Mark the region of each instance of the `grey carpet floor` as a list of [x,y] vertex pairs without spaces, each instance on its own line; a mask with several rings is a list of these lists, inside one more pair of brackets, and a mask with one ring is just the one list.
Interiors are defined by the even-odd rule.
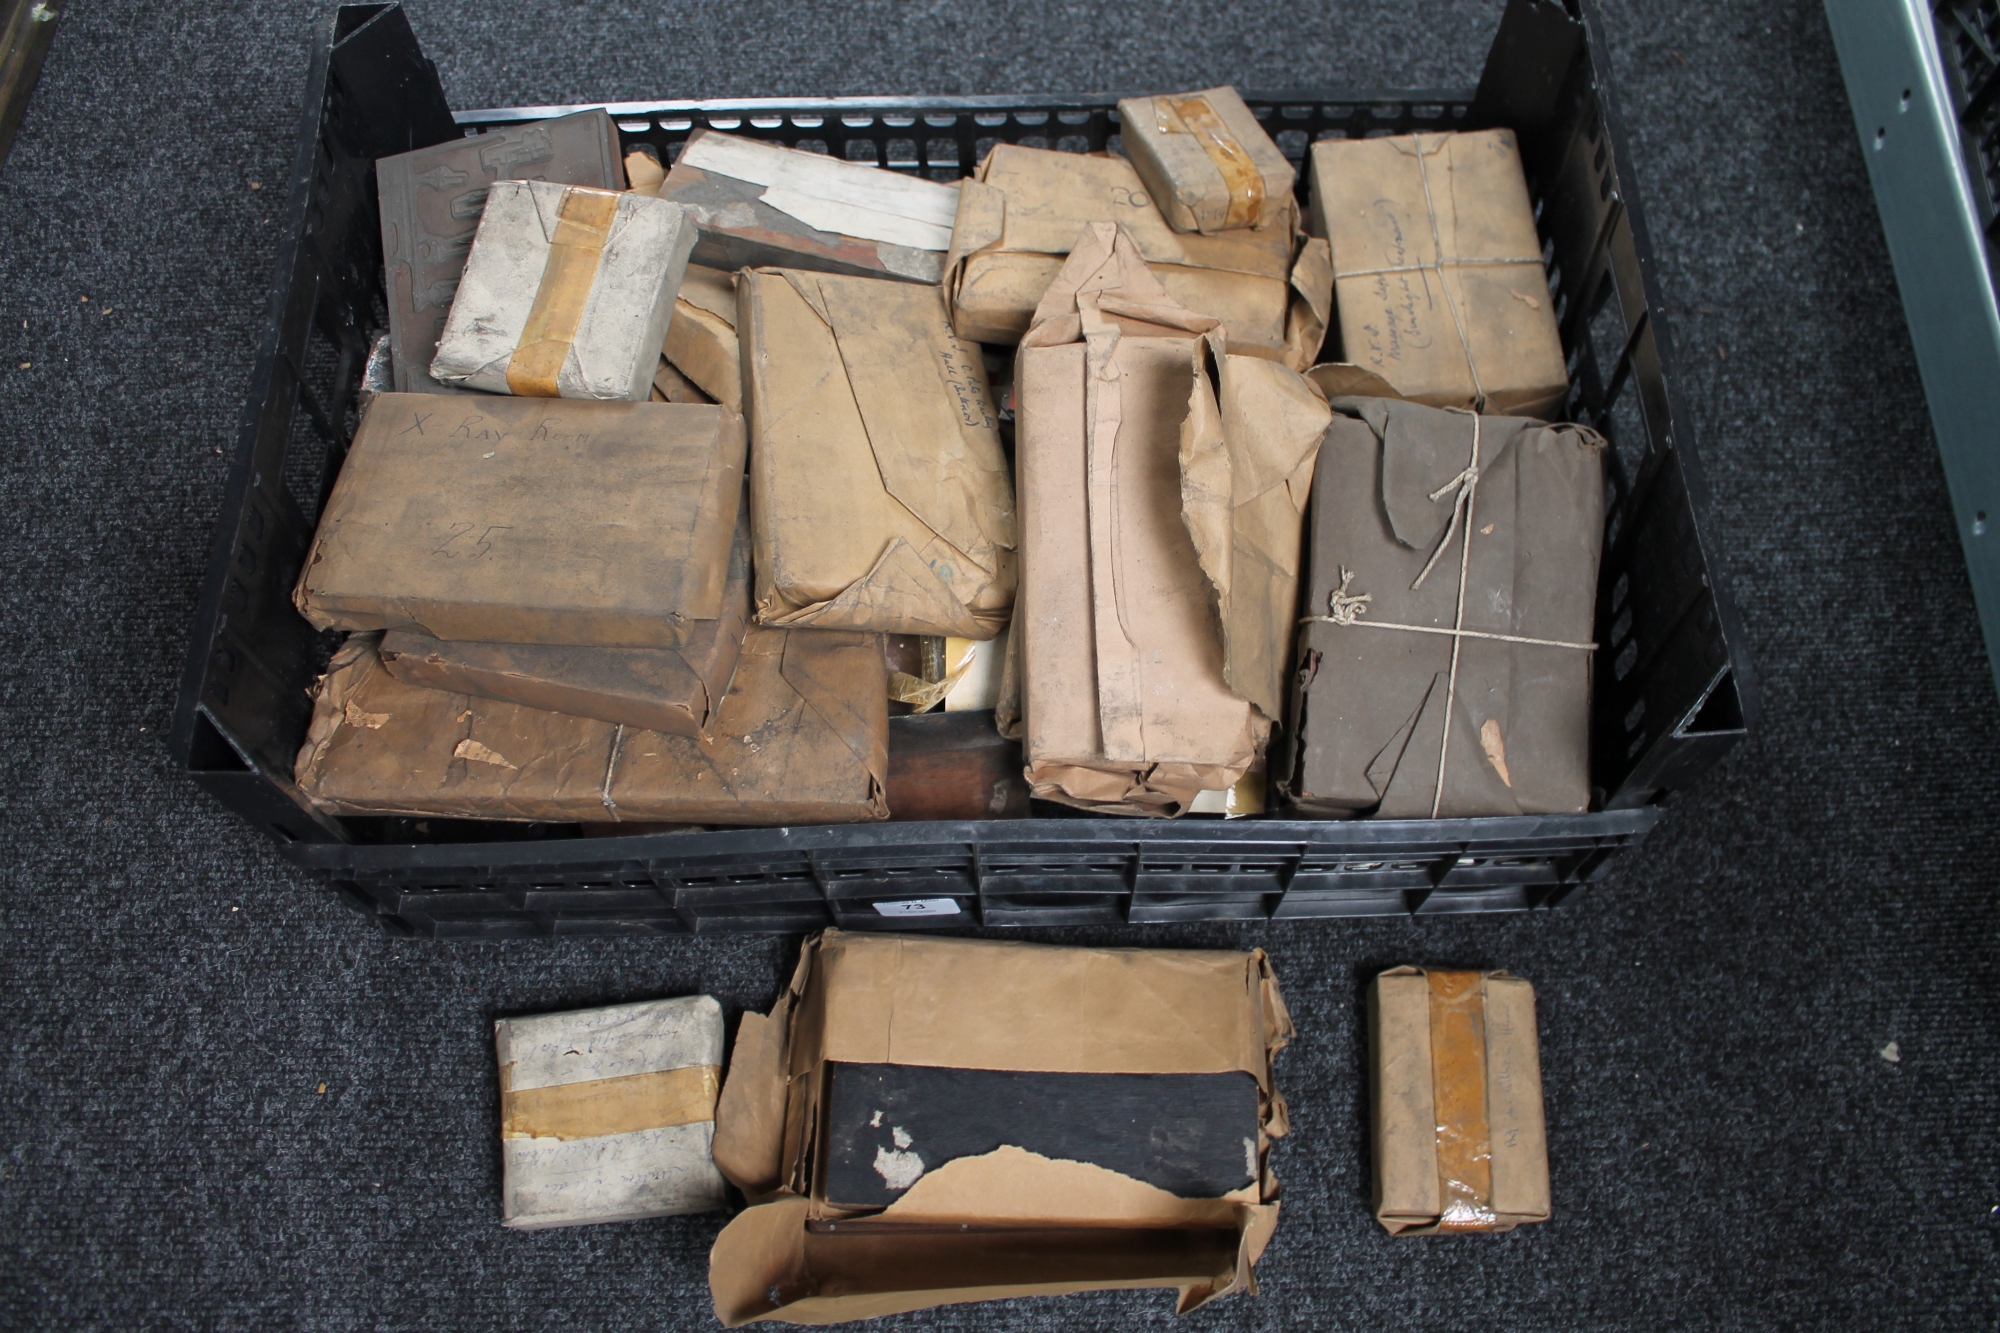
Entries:
[[[1191,1315],[1186,1328],[1993,1328],[2000,1311],[2000,1054],[1995,892],[2000,889],[2000,721],[1905,329],[1823,16],[1813,0],[1606,0],[1611,55],[1715,497],[1713,517],[1764,683],[1762,724],[1612,880],[1549,916],[1081,932],[1064,938],[1268,948],[1303,1033],[1279,1066],[1296,1127],[1277,1155],[1286,1205],[1256,1296]],[[594,1329],[710,1327],[704,1269],[715,1217],[515,1236],[498,1227],[493,1016],[708,990],[736,1011],[770,1003],[797,940],[589,941],[472,945],[386,939],[172,772],[163,743],[238,411],[265,324],[274,230],[317,2],[70,5],[0,189],[0,699],[0,1325],[10,1329]],[[457,107],[645,97],[1261,85],[1405,86],[1470,83],[1499,16],[1498,0],[1021,4],[411,0],[411,16]],[[1374,968],[1403,960],[1510,967],[1539,986],[1556,1215],[1504,1238],[1391,1242],[1368,1217],[1357,991]],[[1155,1291],[915,1314],[894,1327],[1104,1329],[1171,1324],[1170,1299]]]

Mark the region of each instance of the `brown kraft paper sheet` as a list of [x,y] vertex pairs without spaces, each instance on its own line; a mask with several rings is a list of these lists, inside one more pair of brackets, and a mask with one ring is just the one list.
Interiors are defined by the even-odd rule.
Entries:
[[1398,967],[1378,975],[1368,991],[1374,1116],[1375,1208],[1378,1221],[1394,1236],[1503,1231],[1549,1216],[1548,1169],[1532,986],[1503,972],[1445,971]]
[[1546,419],[1558,414],[1568,390],[1567,372],[1525,177],[1511,130],[1320,141],[1311,152],[1313,231],[1331,243],[1338,322],[1345,361],[1382,376],[1402,398],[1428,405]]
[[974,176],[961,184],[961,197],[943,281],[954,326],[963,338],[1006,344],[1021,339],[1080,233],[1095,223],[1122,226],[1154,275],[1178,304],[1222,323],[1236,353],[1265,356],[1302,371],[1316,360],[1331,308],[1332,269],[1326,245],[1298,231],[1295,205],[1288,205],[1283,223],[1206,235],[1177,233],[1168,225],[1132,164],[1120,158],[999,145],[983,160]]
[[887,717],[880,649],[871,635],[752,630],[745,639],[735,676],[710,738],[696,740],[406,684],[383,669],[372,636],[355,636],[337,653],[318,689],[313,720],[296,764],[297,783],[318,809],[334,814],[438,815],[537,821],[646,821],[749,825],[852,822],[885,818]]
[[728,556],[743,491],[744,433],[741,417],[725,408],[678,404],[582,402],[505,397],[383,394],[370,404],[321,518],[293,598],[315,628],[416,630],[444,640],[670,648],[686,642],[691,624],[720,616]]
[[1289,758],[1279,766],[1281,792],[1305,814],[1424,818],[1581,812],[1590,806],[1589,734],[1594,618],[1603,527],[1603,440],[1591,430],[1378,399],[1335,399],[1335,419],[1320,452],[1311,508],[1308,595],[1299,632]]
[[1174,304],[1120,230],[1101,224],[1086,231],[1046,298],[1019,356],[1021,403],[1017,445],[1023,509],[1023,611],[1017,622],[1026,762],[1034,795],[1107,812],[1155,815],[1181,814],[1200,790],[1229,788],[1248,771],[1269,725],[1224,679],[1224,648],[1209,585],[1183,514],[1182,435],[1197,384],[1196,364],[1216,323]]
[[[1272,1059],[1294,1032],[1265,955],[1184,950],[1088,949],[829,932],[808,941],[790,986],[768,1017],[745,1014],[717,1113],[715,1161],[754,1203],[717,1238],[709,1273],[718,1316],[728,1327],[764,1319],[821,1324],[966,1301],[1127,1287],[1177,1287],[1182,1312],[1236,1290],[1255,1290],[1253,1266],[1276,1228],[1279,1186],[1269,1164],[1269,1143],[1289,1131],[1288,1112],[1271,1076]],[[840,1213],[813,1195],[806,1153],[814,1140],[820,1072],[827,1061],[1080,1073],[1248,1073],[1258,1082],[1260,1117],[1256,1181],[1221,1199],[1182,1199],[1104,1168],[1010,1149],[945,1163],[850,1238]],[[1196,1249],[1161,1248],[1200,1235]]]
[[451,643],[405,630],[388,631],[378,651],[387,670],[402,682],[526,705],[530,707],[683,736],[704,736],[728,691],[750,616],[749,536],[747,507],[739,516],[724,596],[724,615],[713,621],[690,621],[688,641],[678,649],[606,648],[519,644]]
[[737,276],[751,452],[750,487],[759,624],[991,639],[1011,617],[1016,582],[1014,497],[979,351],[951,333],[937,288],[790,270],[749,270]]

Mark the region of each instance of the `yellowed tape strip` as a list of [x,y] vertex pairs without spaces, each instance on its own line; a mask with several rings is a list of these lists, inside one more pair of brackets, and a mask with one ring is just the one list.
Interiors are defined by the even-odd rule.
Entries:
[[1245,148],[1226,126],[1205,97],[1191,96],[1163,100],[1201,147],[1221,175],[1229,194],[1229,202],[1223,228],[1237,228],[1253,224],[1259,216],[1265,199],[1265,179]]
[[518,396],[558,397],[557,378],[566,360],[591,289],[620,198],[616,193],[574,187],[566,189],[559,204],[557,225],[536,295],[507,371],[509,391]]
[[1430,1026],[1441,1211],[1438,1226],[1440,1232],[1487,1230],[1493,1225],[1490,1129],[1486,1098],[1487,1080],[1482,976],[1476,971],[1428,971],[1430,991]]
[[664,1071],[518,1090],[510,1089],[511,1065],[502,1069],[502,1137],[508,1139],[535,1138],[576,1139],[662,1128],[714,1119],[719,1089],[719,1067],[693,1066]]

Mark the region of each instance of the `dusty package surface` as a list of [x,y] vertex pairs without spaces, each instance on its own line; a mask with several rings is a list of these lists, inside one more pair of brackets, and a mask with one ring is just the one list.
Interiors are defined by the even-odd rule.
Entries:
[[500,1084],[503,1224],[514,1229],[534,1229],[707,1211],[725,1206],[727,1186],[710,1156],[724,1039],[722,1007],[707,995],[496,1021],[494,1025]]
[[643,403],[552,402],[518,398],[384,394],[374,401],[363,419],[321,518],[293,600],[318,629],[414,629],[443,640],[671,648],[686,643],[692,622],[718,619],[743,488],[744,434],[741,418],[723,407]]
[[712,621],[690,621],[687,642],[675,649],[581,647],[566,645],[446,642],[411,631],[391,630],[378,649],[387,671],[405,683],[523,704],[534,708],[688,737],[704,736],[717,714],[732,678],[750,616],[749,536],[747,508],[739,517],[724,594],[723,615]]
[[1568,389],[1567,372],[1533,212],[1514,135],[1505,129],[1465,133],[1319,141],[1310,158],[1313,231],[1331,242],[1338,323],[1345,361],[1382,375],[1401,397],[1428,405],[1548,419],[1559,413]]
[[667,361],[712,400],[741,412],[742,408],[740,347],[736,332],[737,302],[733,274],[690,263],[678,291],[662,351]]
[[961,183],[961,200],[943,280],[954,326],[962,337],[984,342],[1014,343],[1027,331],[1039,302],[1081,233],[1092,224],[1113,223],[1125,228],[1155,276],[1179,304],[1220,321],[1227,328],[1232,351],[1275,358],[1301,371],[1315,360],[1324,335],[1331,299],[1331,267],[1326,246],[1299,233],[1291,195],[1285,195],[1285,218],[1264,227],[1205,235],[1176,233],[1167,223],[1132,164],[1121,158],[1000,145],[987,155],[973,177]]
[[758,619],[761,624],[991,639],[1011,615],[1016,582],[1013,490],[979,351],[951,333],[937,288],[790,270],[750,270],[738,275],[747,412]]
[[700,128],[686,141],[658,196],[685,206],[701,230],[694,261],[721,270],[769,266],[934,283],[939,280],[958,202],[958,186]]
[[[1006,942],[828,933],[808,941],[790,987],[768,1018],[745,1014],[718,1114],[715,1161],[755,1204],[728,1224],[711,1252],[710,1279],[717,1315],[728,1327],[765,1318],[817,1324],[970,1301],[1119,1287],[1178,1287],[1182,1311],[1254,1283],[1252,1268],[1276,1226],[1278,1185],[1269,1161],[1270,1143],[1289,1129],[1285,1105],[1272,1080],[1272,1057],[1292,1036],[1291,1022],[1263,953],[1063,948]],[[1180,1123],[1170,1150],[1153,1133],[1177,1106]],[[829,1192],[863,1196],[842,1207]]]
[[1389,399],[1334,399],[1337,416],[1320,453],[1310,519],[1309,593],[1298,643],[1292,718],[1293,754],[1281,769],[1280,788],[1305,814],[1375,813],[1389,819],[1575,812],[1590,807],[1589,726],[1594,617],[1604,517],[1603,440],[1585,427],[1435,409]]
[[313,718],[296,764],[296,782],[316,807],[329,814],[457,815],[472,818],[545,821],[638,821],[730,825],[855,822],[885,818],[887,714],[880,648],[870,635],[752,630],[744,641],[733,681],[709,736],[698,739],[631,728],[398,681],[383,667],[372,636],[355,635],[338,651],[318,689]]
[[1182,446],[1212,320],[1179,307],[1154,279],[1122,230],[1099,224],[1080,239],[1020,349],[1017,453],[1022,500],[1022,608],[1012,634],[1020,653],[1024,754],[1035,796],[1110,812],[1161,815],[1181,814],[1201,790],[1230,788],[1249,769],[1270,726],[1225,680],[1222,632],[1210,603],[1212,592],[1183,511]]
[[531,181],[504,181],[492,186],[430,370],[435,379],[449,386],[534,397],[645,401],[695,234],[693,223],[679,206],[636,192],[617,193]]
[[1209,233],[1240,228],[1291,224],[1296,171],[1234,88],[1225,86],[1188,93],[1124,99],[1118,105],[1122,148],[1170,225],[1177,231]]
[[395,391],[443,393],[450,390],[431,377],[430,369],[491,185],[500,180],[529,179],[615,191],[627,184],[618,159],[618,135],[605,110],[594,109],[378,159],[376,163]]
[[1405,966],[1379,973],[1368,990],[1375,1216],[1392,1235],[1506,1231],[1521,1223],[1546,1221],[1550,1211],[1549,1179],[1533,987],[1508,973],[1429,970]]

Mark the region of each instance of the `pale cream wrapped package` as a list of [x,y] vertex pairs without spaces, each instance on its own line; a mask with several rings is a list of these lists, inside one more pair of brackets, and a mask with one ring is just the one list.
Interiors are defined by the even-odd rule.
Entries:
[[449,386],[524,396],[647,401],[680,282],[697,233],[683,208],[636,192],[615,193],[532,181],[499,181],[492,187],[433,363],[431,375]]
[[726,1185],[711,1156],[723,1055],[723,1014],[717,1001],[707,995],[501,1020],[494,1024],[500,1086],[504,1224],[513,1229],[532,1229],[637,1219],[720,1209],[726,1202]]

